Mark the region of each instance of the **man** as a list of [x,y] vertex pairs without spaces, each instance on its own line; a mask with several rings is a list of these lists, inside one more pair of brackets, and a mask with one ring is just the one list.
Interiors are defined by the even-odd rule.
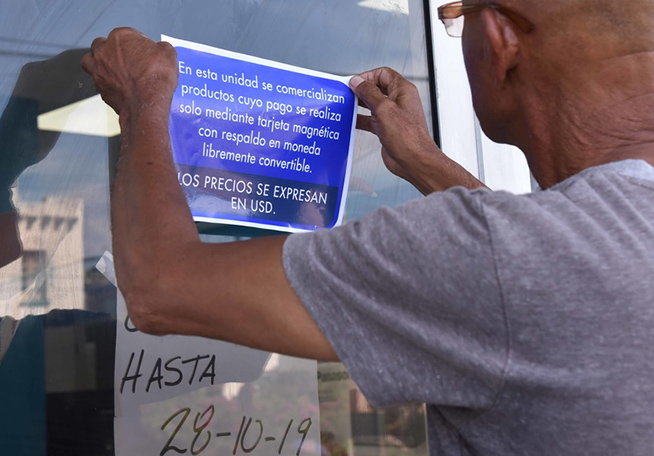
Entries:
[[19,216],[12,200],[12,186],[25,169],[42,160],[46,157],[59,137],[58,133],[38,129],[37,122],[38,115],[92,96],[94,92],[94,88],[88,75],[81,70],[78,65],[79,60],[87,51],[83,49],[67,50],[50,59],[37,62],[31,62],[23,66],[10,98],[0,117],[0,240],[0,269],[19,258],[22,253],[21,241],[17,226]]
[[83,62],[104,98],[120,115],[123,144],[112,201],[113,230],[117,277],[134,323],[146,332],[196,334],[294,355],[327,360],[341,359],[368,398],[376,403],[419,401],[428,403],[431,454],[610,454],[651,455],[654,451],[654,363],[651,347],[654,342],[654,128],[654,27],[654,1],[635,0],[627,4],[604,0],[507,0],[500,5],[474,2],[450,5],[441,12],[449,25],[465,16],[463,47],[475,108],[485,132],[494,140],[520,146],[543,192],[521,197],[480,188],[481,184],[442,154],[429,138],[415,88],[390,69],[373,70],[352,79],[353,90],[371,110],[371,118],[361,117],[360,126],[375,132],[383,143],[382,156],[389,169],[417,186],[427,197],[395,209],[385,209],[331,231],[218,245],[201,244],[175,174],[166,133],[169,109],[176,82],[175,52],[167,43],[154,44],[133,30],[121,29],[95,42]]

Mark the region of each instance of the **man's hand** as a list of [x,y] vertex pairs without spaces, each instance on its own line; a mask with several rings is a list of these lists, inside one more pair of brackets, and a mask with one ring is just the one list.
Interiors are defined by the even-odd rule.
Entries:
[[458,185],[474,189],[484,185],[454,162],[448,159],[431,139],[417,88],[395,71],[389,68],[378,68],[353,77],[349,83],[363,105],[371,110],[371,116],[359,115],[357,121],[357,128],[377,134],[382,144],[382,159],[389,171],[411,183],[424,194]]
[[431,148],[433,142],[430,137],[420,98],[416,87],[391,68],[379,68],[351,78],[351,86],[363,105],[371,110],[372,116],[358,115],[357,128],[377,134],[382,144],[382,158],[389,171],[411,182],[411,165]]
[[107,38],[96,38],[91,45],[91,52],[83,57],[82,66],[94,79],[97,89],[105,102],[113,108],[120,117],[123,126],[127,116],[139,113],[145,105],[150,109],[160,107],[165,111],[169,109],[177,83],[178,75],[176,51],[169,43],[163,42],[155,43],[138,31],[130,28],[117,28],[112,31]]

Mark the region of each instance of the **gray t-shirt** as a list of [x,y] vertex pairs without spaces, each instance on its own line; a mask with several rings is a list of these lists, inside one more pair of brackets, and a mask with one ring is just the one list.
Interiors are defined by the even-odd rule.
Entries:
[[284,248],[284,268],[293,287],[368,399],[375,404],[427,402],[431,455],[654,455],[654,169],[644,161],[628,160],[586,170],[546,191],[520,196],[502,192],[456,188],[417,200],[397,208],[383,209],[335,230],[289,236]]

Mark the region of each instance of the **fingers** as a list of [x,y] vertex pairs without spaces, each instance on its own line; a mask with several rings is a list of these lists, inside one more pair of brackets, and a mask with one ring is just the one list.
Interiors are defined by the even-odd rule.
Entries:
[[383,67],[365,72],[360,75],[361,77],[379,87],[382,92],[386,95],[388,95],[398,89],[403,85],[410,83],[396,71],[387,67]]
[[372,124],[372,117],[370,116],[365,115],[361,114],[357,114],[357,119],[356,128],[362,130],[370,132],[374,134],[376,134],[376,133]]
[[350,82],[350,86],[366,107],[374,111],[386,98],[396,101],[406,95],[415,92],[415,86],[404,78],[396,71],[386,67],[382,67],[361,74],[353,77]]
[[144,38],[148,40],[150,39],[147,36],[138,30],[130,27],[117,27],[112,30],[109,34],[108,38],[114,38],[120,36],[135,37]]
[[163,41],[156,43],[159,48],[160,48],[176,61],[177,59],[177,52],[173,45],[168,42],[164,41]]
[[83,56],[81,61],[81,65],[84,70],[85,71],[91,75],[93,75],[95,70],[95,60],[92,54],[88,53]]
[[101,47],[108,40],[103,37],[98,37],[93,40],[90,48],[90,52],[86,54],[82,57],[81,64],[82,68],[88,73],[93,76],[95,72],[96,64],[94,53],[98,51]]
[[135,29],[128,27],[120,27],[112,30],[107,37],[98,37],[94,39],[91,45],[91,53],[94,54],[109,41],[115,44],[118,40],[131,39],[137,39],[143,41],[143,40],[152,42],[145,34]]
[[[93,40],[90,49],[90,53],[83,56],[81,63],[83,69],[92,75],[97,66],[96,59],[96,54],[100,53],[101,48],[109,42],[114,42],[119,39],[136,39],[140,41],[147,41],[153,43],[145,34],[135,29],[127,27],[121,27],[111,31],[108,37],[98,37]],[[155,44],[171,57],[176,58],[176,50],[169,42],[160,42]]]
[[97,49],[107,41],[107,39],[103,37],[98,37],[93,40],[93,41],[91,45],[91,53],[93,53],[97,51]]
[[379,105],[387,98],[376,85],[366,80],[360,76],[354,76],[350,81],[350,85],[353,91],[365,105],[368,108],[374,113]]

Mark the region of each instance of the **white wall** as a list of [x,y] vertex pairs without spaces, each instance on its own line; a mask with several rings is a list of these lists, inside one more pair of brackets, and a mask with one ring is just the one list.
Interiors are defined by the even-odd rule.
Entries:
[[438,17],[437,7],[447,2],[442,0],[435,0],[430,3],[433,45],[437,92],[437,100],[442,150],[451,158],[456,161],[494,190],[506,190],[515,193],[527,193],[531,191],[531,181],[527,163],[522,153],[515,147],[494,143],[483,134],[473,110],[472,101],[461,49],[461,39],[448,36]]

